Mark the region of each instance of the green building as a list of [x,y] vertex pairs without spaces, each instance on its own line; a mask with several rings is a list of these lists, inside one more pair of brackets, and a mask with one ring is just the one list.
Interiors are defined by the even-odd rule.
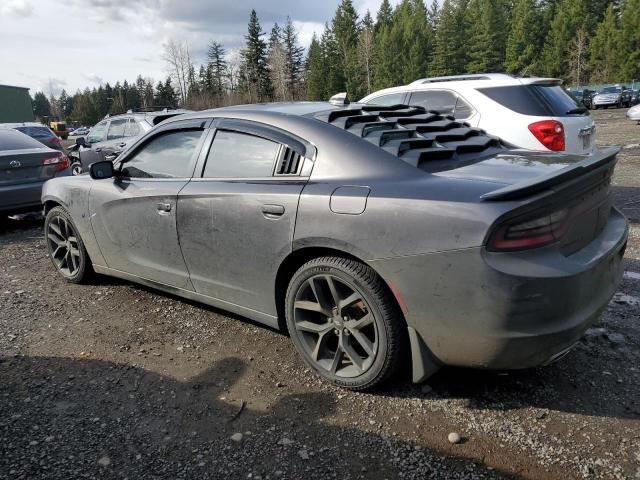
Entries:
[[28,88],[0,84],[0,123],[25,122],[34,120],[32,102],[30,97]]

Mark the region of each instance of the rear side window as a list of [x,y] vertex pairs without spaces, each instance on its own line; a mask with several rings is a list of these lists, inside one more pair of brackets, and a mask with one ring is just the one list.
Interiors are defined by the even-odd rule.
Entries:
[[421,106],[431,111],[436,111],[443,114],[452,115],[457,119],[464,119],[470,117],[473,112],[472,107],[456,94],[447,90],[430,90],[426,91],[418,91],[412,93],[409,102],[410,105],[414,105]]
[[202,134],[202,130],[182,130],[163,134],[155,137],[139,150],[122,165],[121,174],[126,177],[133,178],[191,178],[197,145]]
[[107,136],[107,140],[113,140],[121,138],[124,136],[124,132],[128,119],[118,119],[116,120],[112,120],[109,126]]
[[402,104],[405,96],[405,92],[399,92],[401,93],[396,93],[378,96],[366,102],[368,104],[386,106],[390,106],[400,104]]
[[140,134],[140,128],[136,121],[132,119],[131,118],[127,124],[124,134],[125,137],[132,137],[136,136]]
[[33,138],[41,139],[54,137],[55,135],[49,128],[42,126],[43,127],[35,126],[25,126],[23,127],[16,127],[15,129],[19,131],[28,135]]
[[589,115],[588,110],[577,100],[571,96],[559,85],[518,85],[509,86],[482,88],[477,90],[496,102],[509,109],[521,114],[535,116],[550,116]]
[[268,177],[272,176],[275,162],[280,147],[279,143],[256,136],[248,134],[225,130],[218,130],[216,134],[207,158],[203,176],[209,178],[241,178]]

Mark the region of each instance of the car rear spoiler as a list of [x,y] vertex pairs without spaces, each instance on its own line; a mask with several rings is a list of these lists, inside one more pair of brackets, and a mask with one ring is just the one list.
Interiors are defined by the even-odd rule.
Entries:
[[508,200],[525,197],[548,189],[552,187],[577,178],[608,163],[615,163],[615,158],[620,149],[619,147],[608,147],[600,150],[596,150],[593,154],[583,160],[551,173],[523,182],[511,185],[483,194],[480,199],[487,201]]

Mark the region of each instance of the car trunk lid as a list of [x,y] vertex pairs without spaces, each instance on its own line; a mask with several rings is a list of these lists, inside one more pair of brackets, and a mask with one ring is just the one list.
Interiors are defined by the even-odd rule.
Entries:
[[0,152],[0,185],[14,185],[47,180],[54,177],[60,162],[60,157],[61,153],[47,149],[35,149],[13,150]]

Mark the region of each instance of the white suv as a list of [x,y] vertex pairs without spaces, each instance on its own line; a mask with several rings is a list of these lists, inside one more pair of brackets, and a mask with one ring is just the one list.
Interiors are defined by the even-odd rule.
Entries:
[[595,129],[593,120],[586,108],[561,87],[561,80],[544,78],[518,78],[503,74],[479,74],[470,75],[419,79],[408,85],[380,90],[363,98],[360,103],[383,105],[403,104],[420,105],[429,110],[445,113],[496,136],[512,147],[534,150],[547,150],[578,154],[590,154],[595,146]]

